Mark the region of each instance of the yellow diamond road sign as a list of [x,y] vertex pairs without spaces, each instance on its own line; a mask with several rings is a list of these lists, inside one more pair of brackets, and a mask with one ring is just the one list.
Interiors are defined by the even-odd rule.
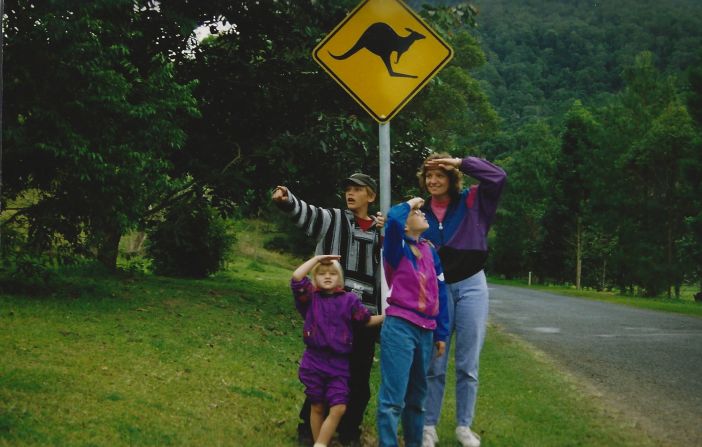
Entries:
[[450,60],[453,56],[453,50],[406,5],[400,0],[364,0],[313,50],[313,57],[377,122],[387,122],[396,115]]

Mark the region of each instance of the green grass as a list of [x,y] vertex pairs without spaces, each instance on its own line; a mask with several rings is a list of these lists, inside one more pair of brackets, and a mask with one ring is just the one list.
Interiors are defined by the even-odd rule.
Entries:
[[[283,255],[240,247],[241,257],[230,263],[227,271],[207,280],[178,280],[146,275],[109,277],[72,273],[64,282],[74,285],[69,292],[48,297],[0,296],[0,446],[295,446],[297,415],[303,398],[302,387],[297,378],[297,363],[303,349],[300,318],[295,312],[287,285],[294,263]],[[483,436],[483,446],[646,446],[654,443],[632,427],[622,417],[606,413],[601,402],[529,347],[491,326],[482,358],[481,385],[475,429]],[[453,446],[454,412],[452,375],[439,430],[443,446]],[[380,369],[376,366],[372,375],[373,395],[364,424],[370,446],[374,444],[376,397]]]
[[645,309],[677,313],[698,317],[702,317],[702,303],[694,302],[693,295],[698,289],[691,287],[684,287],[679,299],[670,299],[661,297],[653,298],[649,298],[626,296],[620,295],[613,292],[600,292],[589,289],[578,290],[573,287],[550,285],[540,285],[536,284],[528,285],[526,281],[516,280],[507,280],[498,278],[490,277],[489,283],[534,289],[552,293],[589,299],[641,308]]
[[267,267],[256,275],[236,275],[236,269],[246,270],[247,264],[235,265],[233,271],[203,282],[146,277],[125,281],[107,280],[111,293],[107,296],[43,299],[0,296],[0,350],[4,353],[0,371],[0,445],[268,445],[263,440],[292,438],[295,411],[301,390],[294,371],[302,348],[297,336],[302,326],[291,310],[291,300],[285,286],[289,269]]

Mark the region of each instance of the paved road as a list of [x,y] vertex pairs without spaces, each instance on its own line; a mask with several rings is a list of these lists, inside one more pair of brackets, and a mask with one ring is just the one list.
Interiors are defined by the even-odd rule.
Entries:
[[662,445],[702,446],[702,319],[556,295],[527,289],[491,285],[490,319],[508,332],[516,335],[546,353],[563,367],[596,388],[608,402],[623,410],[657,439],[670,439]]

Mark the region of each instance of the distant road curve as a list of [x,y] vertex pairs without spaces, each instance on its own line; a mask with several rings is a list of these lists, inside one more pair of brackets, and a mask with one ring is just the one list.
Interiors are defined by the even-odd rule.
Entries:
[[547,354],[575,376],[586,380],[600,392],[606,400],[624,410],[655,438],[668,441],[661,445],[702,446],[702,319],[698,318],[564,296],[522,288],[490,284],[490,320],[506,331],[519,337]]

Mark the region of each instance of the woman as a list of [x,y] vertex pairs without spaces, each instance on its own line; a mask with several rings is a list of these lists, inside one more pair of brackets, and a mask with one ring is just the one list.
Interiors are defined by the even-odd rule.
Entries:
[[[450,348],[451,339],[455,332],[456,394],[456,437],[463,447],[479,447],[481,438],[471,430],[477,394],[479,357],[485,335],[488,313],[488,289],[483,269],[488,255],[487,235],[496,211],[499,198],[506,179],[506,174],[501,168],[485,160],[474,157],[453,158],[448,154],[431,154],[423,164],[418,174],[421,188],[431,195],[423,208],[430,226],[422,235],[436,246],[443,266],[448,292],[449,326],[450,331],[446,346],[446,353]],[[428,378],[428,392],[423,437],[423,447],[433,447],[438,440],[436,426],[439,420],[444,392],[448,355],[434,358],[430,366]],[[478,184],[462,189],[462,179],[463,173],[477,180]]]

